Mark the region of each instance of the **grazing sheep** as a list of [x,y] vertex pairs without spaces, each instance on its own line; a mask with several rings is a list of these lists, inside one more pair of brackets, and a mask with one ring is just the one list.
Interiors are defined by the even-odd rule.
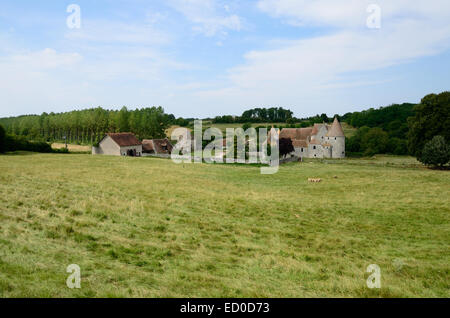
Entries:
[[310,182],[317,183],[322,181],[322,179],[318,178],[308,178],[308,182]]

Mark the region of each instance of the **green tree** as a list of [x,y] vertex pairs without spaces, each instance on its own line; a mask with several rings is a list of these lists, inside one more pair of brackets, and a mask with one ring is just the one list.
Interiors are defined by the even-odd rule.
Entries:
[[55,113],[4,118],[0,118],[0,124],[4,127],[6,132],[10,135],[20,136],[33,141],[62,142],[65,135],[69,143],[94,143],[103,137],[105,133],[109,132],[130,131],[143,138],[156,138],[165,137],[164,131],[170,124],[174,122],[174,116],[166,114],[161,107],[156,107],[137,109],[133,111],[129,110],[125,107],[120,111],[112,110],[106,110],[100,107],[95,108],[56,114]]
[[248,123],[244,123],[242,126],[242,129],[245,131],[253,126],[251,125],[253,124],[246,122]]
[[389,138],[389,139],[386,151],[389,153],[396,155],[406,155],[408,154],[407,147],[407,143],[405,140],[398,138],[394,138],[396,137],[392,138]]
[[364,151],[363,147],[362,142],[363,137],[367,134],[370,129],[369,127],[363,126],[356,131],[355,135],[351,137],[346,139],[346,148],[348,152],[362,152]]
[[409,127],[408,138],[408,146],[410,153],[420,159],[422,151],[426,143],[431,140],[435,136],[443,136],[446,140],[450,140],[450,92],[444,92],[438,95],[434,94],[427,95],[423,98],[420,104],[415,107],[415,116],[408,120]]
[[279,139],[279,154],[284,157],[288,154],[294,152],[295,150],[293,146],[292,140],[289,138],[283,138]]
[[450,160],[450,145],[446,141],[444,137],[440,136],[435,136],[432,140],[426,143],[422,152],[422,156],[418,159],[423,163],[430,166],[441,167],[448,163]]
[[292,125],[296,123],[296,118],[290,118],[286,120],[286,123]]
[[370,156],[376,154],[384,153],[386,152],[389,140],[388,134],[380,128],[376,127],[377,128],[372,128],[363,136],[361,141],[361,145],[364,151],[364,154]]
[[118,128],[120,132],[128,132],[130,131],[129,118],[129,113],[127,107],[124,106],[120,111],[118,117]]

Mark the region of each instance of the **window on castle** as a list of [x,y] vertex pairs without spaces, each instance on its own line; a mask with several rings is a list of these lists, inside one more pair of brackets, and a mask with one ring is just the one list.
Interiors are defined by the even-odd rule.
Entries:
[[336,140],[337,140],[336,136],[335,139]]
[[313,146],[314,151],[316,148],[316,146]]
[[301,152],[303,152],[303,150],[305,149],[301,148]]

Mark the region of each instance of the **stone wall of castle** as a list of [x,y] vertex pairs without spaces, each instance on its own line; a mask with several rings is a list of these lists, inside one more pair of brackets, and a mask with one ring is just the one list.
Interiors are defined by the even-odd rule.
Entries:
[[329,143],[332,145],[332,158],[345,158],[345,137],[330,137]]
[[329,137],[331,138],[326,137],[327,139],[325,142],[330,144],[332,146],[328,146],[309,144],[309,147],[303,149],[299,147],[294,149],[294,156],[301,158],[345,158],[345,137]]

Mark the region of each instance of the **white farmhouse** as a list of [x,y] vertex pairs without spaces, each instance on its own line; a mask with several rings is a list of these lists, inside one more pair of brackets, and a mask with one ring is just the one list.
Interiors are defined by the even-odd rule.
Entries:
[[142,143],[138,140],[134,134],[130,133],[108,133],[99,143],[98,147],[92,147],[92,154],[97,155],[104,155],[127,156],[142,156]]

